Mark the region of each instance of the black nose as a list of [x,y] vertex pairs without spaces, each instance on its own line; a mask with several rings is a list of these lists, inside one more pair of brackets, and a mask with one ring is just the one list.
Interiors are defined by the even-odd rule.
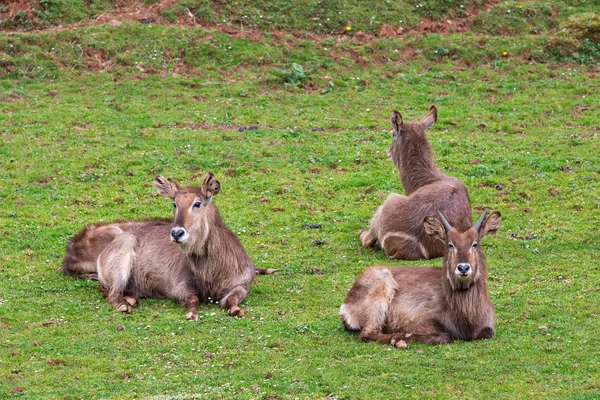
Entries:
[[171,237],[176,241],[184,236],[185,232],[185,230],[180,228],[173,228],[171,231]]
[[466,274],[470,269],[470,264],[466,263],[461,263],[457,265],[457,267],[458,271],[462,274]]

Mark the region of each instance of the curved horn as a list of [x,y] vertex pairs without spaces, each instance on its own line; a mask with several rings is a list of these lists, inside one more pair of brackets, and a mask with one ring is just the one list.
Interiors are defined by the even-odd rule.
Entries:
[[446,231],[446,233],[450,231],[452,228],[448,222],[445,218],[441,213],[442,212],[438,211],[438,215]]
[[486,209],[480,217],[478,221],[477,222],[474,227],[475,231],[479,232],[480,229],[483,222],[484,221],[488,210]]

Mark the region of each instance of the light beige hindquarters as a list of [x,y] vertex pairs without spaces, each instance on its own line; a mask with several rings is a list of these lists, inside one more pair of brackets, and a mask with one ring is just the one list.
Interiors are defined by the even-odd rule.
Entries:
[[357,279],[354,285],[349,292],[344,303],[340,309],[340,315],[345,325],[348,330],[361,330],[367,327],[378,330],[382,329],[385,324],[390,304],[395,296],[398,285],[388,268],[374,266],[363,272]]
[[360,237],[363,247],[367,248],[372,247],[377,241],[382,249],[384,249],[382,238],[387,232],[386,230],[382,230],[382,215],[386,215],[390,213],[386,211],[391,208],[393,209],[398,207],[406,197],[395,193],[391,193],[386,200],[377,210],[371,220],[369,231],[361,231]]
[[130,311],[130,307],[123,298],[123,294],[128,284],[135,261],[136,256],[135,249],[138,243],[135,234],[124,232],[115,237],[101,252],[97,260],[97,267],[99,284],[103,287],[107,298],[107,301],[120,311]]
[[382,237],[386,232],[385,230],[382,230],[382,225],[385,225],[385,221],[381,221],[383,215],[388,215],[390,210],[400,209],[405,202],[407,197],[396,193],[392,193],[387,196],[385,203],[380,206],[372,218],[370,223],[370,227],[371,231],[373,231],[381,245],[381,241]]
[[392,193],[387,198],[383,205],[378,209],[371,220],[369,231],[364,231],[360,233],[360,238],[364,247],[372,247],[377,241],[388,257],[395,259],[407,259],[430,258],[430,253],[425,245],[422,235],[417,234],[412,224],[414,217],[411,213],[415,208],[410,198],[399,194]]

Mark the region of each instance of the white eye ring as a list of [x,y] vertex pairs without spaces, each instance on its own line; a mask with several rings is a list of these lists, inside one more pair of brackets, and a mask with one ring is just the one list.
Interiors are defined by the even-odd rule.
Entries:
[[450,242],[449,241],[448,246],[450,249],[451,249],[455,248],[454,244]]

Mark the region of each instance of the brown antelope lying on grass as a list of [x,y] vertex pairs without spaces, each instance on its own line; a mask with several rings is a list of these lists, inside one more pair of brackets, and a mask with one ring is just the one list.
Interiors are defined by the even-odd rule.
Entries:
[[[239,240],[224,224],[211,198],[220,191],[220,182],[209,171],[200,187],[181,187],[173,181],[158,175],[154,182],[160,196],[174,200],[175,214],[173,226],[161,220],[130,222],[121,222],[88,225],[69,242],[63,265],[63,273],[79,277],[98,278],[99,286],[107,301],[120,311],[129,313],[142,297],[164,297],[179,300],[188,310],[186,316],[187,320],[198,320],[197,306],[200,302],[217,301],[233,316],[244,317],[244,312],[239,306],[246,296],[255,275],[255,268]],[[272,273],[274,270],[258,270],[263,273]]]
[[369,231],[361,231],[360,238],[364,247],[372,247],[377,240],[388,257],[395,259],[410,260],[421,258],[431,259],[444,255],[444,246],[426,234],[422,222],[424,217],[441,212],[454,227],[460,230],[465,230],[472,226],[470,199],[466,186],[457,178],[446,176],[439,171],[434,161],[432,152],[425,131],[437,122],[437,109],[432,105],[428,114],[419,122],[404,122],[399,112],[394,111],[391,118],[393,129],[393,140],[389,153],[399,171],[406,195],[390,194],[383,205],[379,208],[372,218]]
[[462,230],[451,226],[441,213],[438,218],[428,217],[422,222],[427,233],[445,246],[443,268],[409,267],[388,268],[374,265],[359,275],[340,309],[340,313],[345,329],[349,331],[360,331],[360,339],[364,341],[376,341],[405,348],[408,340],[432,344],[448,343],[454,340],[463,340],[467,341],[493,338],[495,313],[487,291],[487,264],[481,246],[481,240],[485,235],[495,233],[499,227],[501,220],[500,213],[495,212],[485,221],[485,211],[474,227]]

